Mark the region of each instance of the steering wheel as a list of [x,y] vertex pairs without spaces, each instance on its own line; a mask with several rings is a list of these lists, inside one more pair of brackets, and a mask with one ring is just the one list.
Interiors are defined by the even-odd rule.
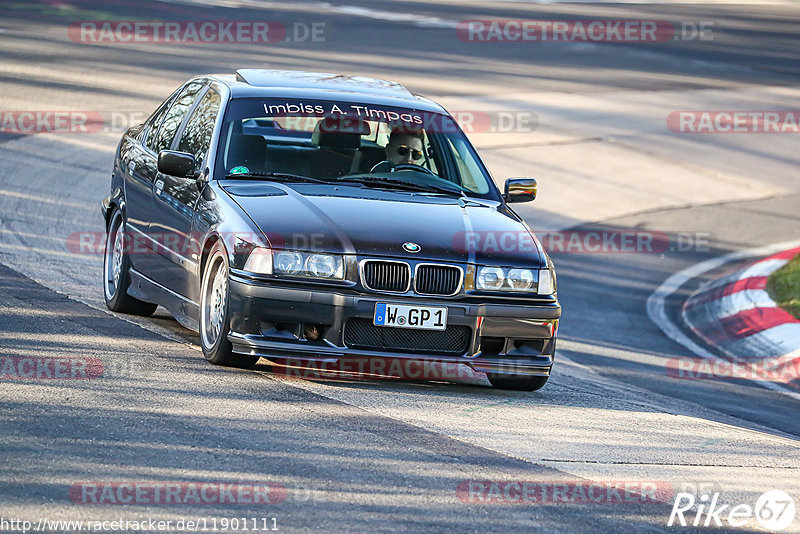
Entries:
[[415,164],[409,164],[399,164],[394,167],[394,171],[403,170],[407,170],[422,171],[434,177],[439,177],[429,169],[423,166]]

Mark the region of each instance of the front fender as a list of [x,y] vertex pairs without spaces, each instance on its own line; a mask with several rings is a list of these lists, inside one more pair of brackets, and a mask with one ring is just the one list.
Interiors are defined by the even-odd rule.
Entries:
[[215,181],[207,183],[198,203],[193,222],[193,235],[198,236],[198,244],[201,254],[198,274],[201,276],[208,255],[216,242],[221,240],[228,256],[229,264],[232,268],[242,269],[250,251],[254,247],[271,247],[270,243],[258,227],[243,210]]

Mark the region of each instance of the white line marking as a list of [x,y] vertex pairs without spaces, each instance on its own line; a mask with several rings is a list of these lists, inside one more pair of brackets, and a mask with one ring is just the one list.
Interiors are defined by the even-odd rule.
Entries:
[[800,341],[800,323],[785,323],[747,336],[727,343],[720,349],[727,353],[736,355],[740,358],[753,361],[764,358],[786,360],[788,354],[798,352],[797,348]]
[[725,318],[738,314],[740,312],[750,310],[756,308],[772,308],[777,306],[765,290],[742,290],[723,297],[709,304],[719,308],[718,318]]
[[339,6],[330,6],[328,9],[333,12],[392,22],[409,22],[422,27],[429,27],[451,29],[455,29],[458,25],[458,21],[454,20],[447,20],[439,17],[418,15],[417,14],[392,11],[379,10],[357,6],[345,5]]
[[[685,347],[698,356],[712,360],[722,360],[706,349],[700,346],[682,332],[672,321],[666,313],[665,304],[666,299],[687,282],[692,279],[708,271],[718,268],[726,263],[751,257],[766,256],[800,246],[800,241],[795,240],[752,249],[734,252],[693,265],[670,276],[648,297],[646,306],[648,315],[653,322],[671,339]],[[800,393],[791,390],[782,385],[769,382],[755,381],[759,385],[786,395],[800,401]]]
[[729,285],[735,283],[738,279],[736,275],[739,273],[734,273],[709,282],[705,283],[698,288],[704,292],[709,292],[718,288]]
[[51,198],[47,198],[43,196],[26,193],[23,192],[0,189],[0,195],[27,200],[39,203],[47,203],[54,204],[61,206],[90,211],[96,209],[92,205],[87,203],[73,202],[66,200],[61,197]]
[[754,277],[768,276],[788,263],[788,259],[768,259],[761,261],[754,264],[743,271],[738,278],[739,280]]

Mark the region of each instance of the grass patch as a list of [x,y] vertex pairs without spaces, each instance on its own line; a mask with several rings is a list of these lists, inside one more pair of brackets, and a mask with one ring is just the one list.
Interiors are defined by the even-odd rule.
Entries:
[[771,298],[783,309],[792,314],[795,318],[800,319],[800,254],[794,257],[789,263],[769,276],[766,289]]

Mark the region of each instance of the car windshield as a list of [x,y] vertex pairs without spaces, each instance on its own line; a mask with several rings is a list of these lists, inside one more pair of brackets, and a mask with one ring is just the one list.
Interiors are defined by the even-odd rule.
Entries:
[[268,178],[270,174],[294,175],[330,182],[356,183],[366,187],[394,187],[396,181],[403,184],[396,189],[413,190],[435,194],[452,194],[497,199],[497,189],[490,186],[491,178],[462,131],[448,115],[403,108],[334,101],[240,98],[233,100],[226,111],[216,160],[217,176]]

